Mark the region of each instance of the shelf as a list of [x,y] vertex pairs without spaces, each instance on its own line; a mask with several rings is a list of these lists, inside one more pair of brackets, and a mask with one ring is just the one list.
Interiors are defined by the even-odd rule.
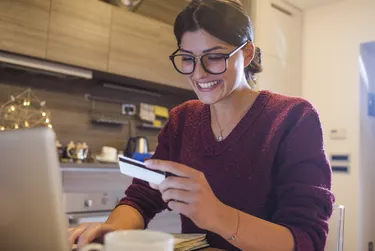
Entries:
[[156,126],[148,124],[143,124],[136,126],[139,128],[153,129],[157,129],[160,130],[164,127],[162,126]]
[[107,118],[100,118],[96,119],[92,119],[91,121],[93,122],[105,124],[109,124],[122,125],[127,125],[130,123],[127,121],[123,121]]

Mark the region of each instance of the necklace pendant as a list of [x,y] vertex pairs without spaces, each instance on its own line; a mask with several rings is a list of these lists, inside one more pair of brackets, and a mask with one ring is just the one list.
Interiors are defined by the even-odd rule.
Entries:
[[223,139],[223,137],[221,135],[217,137],[218,142],[219,141],[222,141]]

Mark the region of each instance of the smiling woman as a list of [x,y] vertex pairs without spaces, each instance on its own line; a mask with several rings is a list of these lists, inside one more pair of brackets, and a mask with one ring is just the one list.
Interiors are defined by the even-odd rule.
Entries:
[[176,71],[186,76],[188,82],[193,88],[199,99],[187,102],[170,111],[170,119],[158,136],[158,145],[151,160],[144,162],[148,168],[172,174],[158,185],[135,179],[123,198],[105,224],[90,224],[81,226],[71,231],[71,242],[78,238],[80,246],[109,231],[132,228],[145,228],[155,215],[168,208],[181,214],[182,233],[205,233],[210,246],[227,250],[292,250],[303,251],[324,250],[328,231],[328,220],[332,213],[334,197],[331,191],[331,170],[324,151],[322,131],[318,114],[311,103],[301,98],[285,96],[267,91],[254,90],[249,84],[262,69],[260,50],[254,44],[254,34],[251,21],[238,0],[193,0],[176,18],[174,29],[178,45],[177,50],[171,54],[170,58]]
[[[175,35],[180,48],[176,52],[180,50],[183,52],[193,53],[190,51],[186,51],[181,46],[183,35],[187,32],[197,31],[201,29],[218,39],[231,45],[242,49],[242,47],[248,43],[254,41],[254,33],[252,24],[250,19],[244,11],[241,2],[234,0],[230,1],[207,1],[203,4],[199,3],[202,1],[192,1],[192,4],[187,8],[177,17],[174,28]],[[261,50],[256,46],[251,62],[245,68],[245,72],[247,80],[255,79],[255,74],[262,71],[261,60]],[[217,47],[203,50],[203,53],[216,52],[224,47],[218,46]],[[228,4],[233,6],[231,8],[227,8]],[[218,18],[219,16],[223,18]]]

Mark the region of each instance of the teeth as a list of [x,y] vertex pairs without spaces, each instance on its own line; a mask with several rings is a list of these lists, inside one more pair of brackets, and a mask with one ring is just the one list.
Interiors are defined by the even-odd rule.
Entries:
[[198,84],[201,88],[206,89],[210,88],[215,85],[219,83],[219,81],[213,81],[209,82],[203,83],[198,83]]

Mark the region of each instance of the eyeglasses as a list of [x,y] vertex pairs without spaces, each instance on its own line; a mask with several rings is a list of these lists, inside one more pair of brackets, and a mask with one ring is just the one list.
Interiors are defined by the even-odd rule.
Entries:
[[224,73],[227,69],[228,65],[228,59],[245,46],[249,42],[247,41],[231,52],[227,54],[223,53],[207,53],[200,56],[194,56],[190,54],[185,53],[181,53],[177,54],[180,48],[173,53],[169,57],[173,64],[176,70],[180,73],[184,75],[188,75],[193,73],[196,67],[197,60],[200,60],[202,66],[205,71],[210,74],[217,75]]

